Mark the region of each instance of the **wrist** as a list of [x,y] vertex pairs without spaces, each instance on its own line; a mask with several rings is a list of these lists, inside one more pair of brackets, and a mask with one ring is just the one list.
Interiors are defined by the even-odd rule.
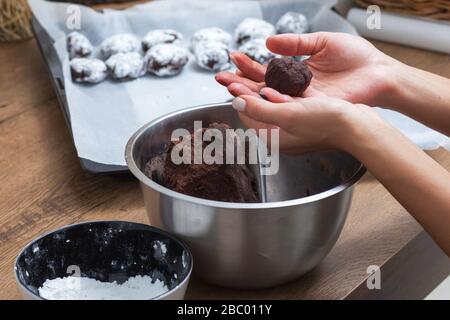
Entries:
[[343,119],[342,130],[342,135],[340,141],[339,148],[351,154],[363,162],[371,153],[380,151],[386,142],[382,140],[397,134],[395,129],[382,119],[371,107],[364,105],[353,105],[353,111]]
[[411,67],[387,56],[387,61],[383,65],[382,80],[383,84],[376,101],[375,105],[380,106],[394,110],[399,112],[400,106],[404,104],[405,98],[405,86],[409,86],[409,82],[412,76]]
[[415,95],[420,92],[425,83],[419,84],[417,80],[421,78],[416,69],[400,62],[396,61],[396,63],[391,70],[392,74],[388,81],[389,83],[387,92],[387,96],[389,100],[388,104],[384,105],[386,107],[399,112],[404,113],[408,111],[404,109],[412,102],[416,103],[421,98]]

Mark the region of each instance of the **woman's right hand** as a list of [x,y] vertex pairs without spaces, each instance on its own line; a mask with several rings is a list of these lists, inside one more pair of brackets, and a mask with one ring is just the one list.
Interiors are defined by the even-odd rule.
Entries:
[[[310,86],[303,96],[308,97],[324,95],[341,99],[354,103],[361,103],[371,105],[391,105],[389,99],[394,87],[394,81],[393,76],[402,64],[378,50],[369,42],[363,38],[342,33],[317,32],[303,35],[286,34],[269,37],[267,41],[267,46],[269,50],[275,53],[287,56],[310,55],[311,57],[306,61],[313,74],[313,78]],[[236,96],[243,94],[258,94],[260,89],[265,88],[264,79],[266,67],[252,60],[245,55],[237,52],[232,54],[231,58],[238,68],[236,74],[229,72],[221,72],[216,75],[216,80],[223,85],[228,87],[229,91]]]

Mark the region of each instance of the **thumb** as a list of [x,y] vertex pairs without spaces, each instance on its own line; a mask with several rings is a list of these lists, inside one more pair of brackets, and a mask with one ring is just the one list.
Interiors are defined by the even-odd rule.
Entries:
[[324,32],[318,32],[312,33],[299,35],[295,34],[284,34],[272,36],[267,39],[266,44],[267,48],[271,51],[275,53],[288,56],[305,55],[314,55],[324,49],[326,45],[328,37],[328,33]]
[[295,99],[290,96],[283,94],[279,93],[279,92],[269,87],[265,87],[260,90],[260,95],[267,100],[276,103],[290,102],[295,101],[293,100]]
[[273,103],[255,96],[243,95],[234,99],[232,103],[233,108],[254,120],[261,122],[275,125],[279,127],[289,126],[295,118],[296,113],[298,113],[299,109],[294,103]]

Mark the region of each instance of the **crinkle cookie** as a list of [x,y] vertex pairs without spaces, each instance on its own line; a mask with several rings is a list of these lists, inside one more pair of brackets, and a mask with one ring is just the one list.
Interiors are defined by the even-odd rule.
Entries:
[[66,39],[67,41],[67,49],[69,53],[69,58],[72,59],[78,57],[87,57],[91,55],[93,51],[93,47],[91,43],[87,37],[76,31],[74,31],[68,34]]
[[211,27],[205,28],[199,30],[194,33],[191,39],[191,48],[195,53],[195,47],[198,43],[203,42],[219,42],[224,44],[228,46],[232,40],[232,36],[227,32],[220,28],[216,27]]
[[288,12],[282,16],[279,20],[276,25],[277,32],[281,34],[286,33],[290,33],[301,34],[307,32],[309,28],[309,24],[307,18],[302,13],[294,12]]
[[160,44],[155,46],[148,50],[145,56],[145,60],[147,64],[147,68],[149,72],[157,76],[163,77],[166,76],[173,76],[179,74],[187,63],[189,59],[189,54],[187,50],[183,48],[173,44]]
[[176,43],[180,42],[183,38],[182,34],[174,30],[170,29],[159,29],[157,30],[153,30],[149,32],[145,36],[142,41],[142,49],[145,51],[149,50],[152,47],[158,44],[167,43]]
[[71,74],[73,81],[78,82],[94,83],[98,83],[104,80],[108,76],[107,68],[104,62],[98,59],[90,58],[75,58],[70,61]]
[[235,40],[238,46],[242,45],[248,41],[255,39],[265,39],[270,36],[275,34],[275,27],[271,24],[263,20],[254,18],[246,18],[236,27],[235,32]]
[[138,51],[140,47],[140,42],[138,38],[131,34],[117,34],[106,39],[101,43],[100,47],[101,53],[104,59],[106,59],[115,54],[120,53],[124,53]]
[[201,68],[216,72],[225,70],[231,67],[230,61],[228,46],[223,43],[219,42],[207,41],[197,43],[195,50],[195,55],[197,63]]
[[135,79],[145,74],[146,70],[146,66],[143,58],[140,53],[134,52],[130,52],[126,53],[118,53],[112,56],[106,61],[106,65],[110,71],[113,78],[123,80],[131,79]]
[[268,50],[265,43],[265,39],[254,39],[244,43],[243,45],[239,47],[239,51],[243,52],[253,60],[263,64],[269,63],[269,61],[278,56]]

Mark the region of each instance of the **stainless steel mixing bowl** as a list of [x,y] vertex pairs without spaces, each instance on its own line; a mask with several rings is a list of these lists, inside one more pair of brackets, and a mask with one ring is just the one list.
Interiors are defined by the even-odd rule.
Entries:
[[236,128],[245,128],[229,103],[188,108],[162,117],[144,126],[131,137],[126,148],[126,159],[129,169],[140,181],[146,208],[151,224],[170,232],[186,242],[191,249],[196,263],[194,274],[208,282],[228,287],[241,288],[262,288],[277,285],[294,279],[314,268],[329,252],[339,237],[351,202],[353,186],[365,172],[365,168],[356,159],[342,152],[332,152],[309,154],[295,157],[280,155],[280,171],[275,175],[265,177],[267,203],[231,203],[207,200],[189,196],[172,191],[144,176],[143,169],[150,158],[163,150],[174,129],[183,128],[192,130],[194,120],[202,120],[204,126],[212,122],[225,122]]

